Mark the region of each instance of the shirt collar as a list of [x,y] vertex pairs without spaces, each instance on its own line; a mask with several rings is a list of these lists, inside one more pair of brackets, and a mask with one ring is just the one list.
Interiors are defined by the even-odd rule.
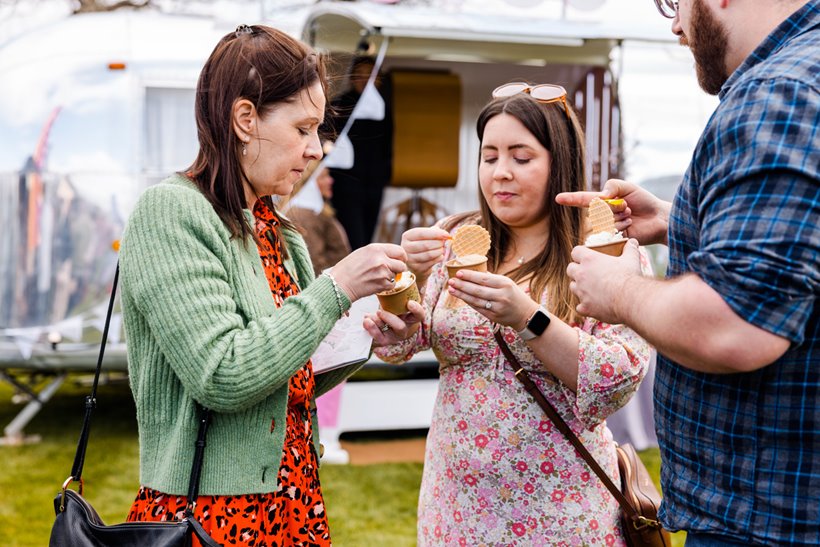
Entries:
[[261,220],[273,227],[279,225],[279,220],[275,211],[270,207],[269,207],[267,199],[263,198],[258,198],[253,207],[253,214],[256,219]]
[[782,22],[744,61],[734,72],[724,84],[719,93],[719,98],[722,100],[736,82],[747,72],[756,65],[770,57],[795,38],[811,30],[820,25],[820,0],[811,0]]

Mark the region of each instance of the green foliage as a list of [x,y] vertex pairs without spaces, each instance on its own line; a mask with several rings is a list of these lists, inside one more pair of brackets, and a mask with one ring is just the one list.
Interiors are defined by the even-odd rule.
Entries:
[[[0,446],[0,521],[3,531],[3,544],[12,547],[46,546],[54,516],[52,501],[70,472],[82,420],[85,394],[91,390],[87,386],[66,383],[27,428],[27,433],[42,435],[41,443],[14,447]],[[416,505],[422,470],[420,462],[358,466],[323,466],[320,470],[334,546],[388,546],[415,546]],[[84,472],[84,494],[107,523],[123,522],[138,487],[138,449],[134,406],[127,383],[120,381],[114,384],[100,386],[97,409],[93,416],[91,434]],[[4,383],[0,388],[0,426],[4,427],[22,407],[10,403],[11,391]],[[640,454],[657,481],[659,465],[657,450],[649,450]],[[675,534],[673,546],[683,546],[683,534]]]
[[[12,546],[41,546],[46,544],[54,514],[52,502],[65,478],[70,475],[84,410],[84,396],[91,390],[86,385],[65,384],[28,426],[25,433],[42,435],[41,443],[13,447],[1,446],[0,451],[4,464],[0,469],[0,518]],[[93,415],[90,439],[84,471],[84,493],[106,522],[114,523],[123,520],[137,489],[138,452],[133,402],[126,383],[121,380],[116,384],[100,386],[97,409]],[[10,404],[11,390],[4,384],[0,389],[0,424],[5,426],[22,407]]]

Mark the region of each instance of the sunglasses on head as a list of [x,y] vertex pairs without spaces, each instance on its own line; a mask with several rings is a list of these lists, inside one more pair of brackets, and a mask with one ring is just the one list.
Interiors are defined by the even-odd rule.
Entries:
[[532,85],[521,82],[515,82],[502,85],[494,89],[492,93],[493,98],[509,97],[521,93],[529,94],[532,98],[541,103],[548,104],[546,103],[562,102],[568,119],[570,117],[567,100],[567,92],[562,86],[553,84],[544,84]]

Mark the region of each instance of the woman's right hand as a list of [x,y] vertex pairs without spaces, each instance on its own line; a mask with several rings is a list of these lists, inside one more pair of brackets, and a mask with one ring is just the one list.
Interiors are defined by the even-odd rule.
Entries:
[[586,207],[593,198],[622,198],[626,201],[626,205],[612,206],[618,230],[626,231],[628,237],[637,239],[642,245],[658,243],[666,244],[668,224],[671,204],[658,198],[648,191],[637,185],[620,179],[609,179],[601,192],[571,192],[559,193],[556,197],[556,202],[562,205],[581,207]]
[[428,277],[432,268],[436,263],[440,262],[444,255],[445,242],[450,238],[450,233],[438,227],[421,227],[408,230],[402,234],[401,245],[407,255],[407,265],[409,270],[414,273],[417,279],[422,281]]
[[374,243],[357,249],[332,267],[331,273],[339,286],[348,296],[352,302],[375,293],[389,290],[394,287],[396,274],[407,270],[407,255],[400,245],[382,243]]

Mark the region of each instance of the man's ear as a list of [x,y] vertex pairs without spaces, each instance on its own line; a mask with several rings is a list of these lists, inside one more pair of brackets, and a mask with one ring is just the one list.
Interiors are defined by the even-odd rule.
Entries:
[[232,119],[233,127],[238,139],[242,142],[249,142],[251,135],[256,131],[257,112],[255,107],[252,102],[246,99],[239,99],[233,103],[232,114]]

